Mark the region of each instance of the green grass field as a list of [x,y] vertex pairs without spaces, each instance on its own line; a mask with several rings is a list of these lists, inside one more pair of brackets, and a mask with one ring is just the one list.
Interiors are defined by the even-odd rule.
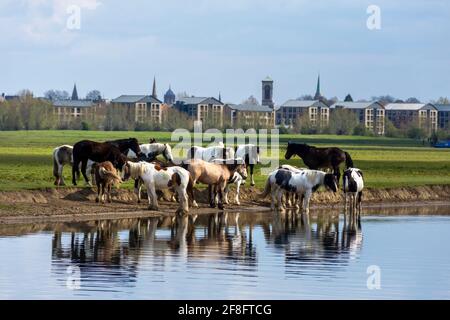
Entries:
[[[303,142],[317,146],[337,146],[349,152],[358,168],[362,169],[365,175],[365,179],[367,187],[389,187],[446,184],[450,184],[450,150],[424,147],[421,142],[409,139],[323,135],[281,135],[280,140],[280,163],[287,163],[298,166],[304,166],[300,158],[296,157],[288,161],[284,160],[284,154],[287,141],[292,140]],[[14,190],[53,187],[52,166],[51,154],[53,148],[62,144],[73,144],[79,140],[86,139],[100,141],[132,137],[138,138],[141,143],[146,143],[151,136],[162,142],[170,142],[171,132],[119,132],[85,131],[4,131],[0,133],[0,190]],[[261,187],[265,180],[265,176],[261,176],[257,169],[256,184]],[[67,166],[65,170],[66,182],[70,182],[70,170]],[[127,182],[126,187],[131,187],[131,183]]]

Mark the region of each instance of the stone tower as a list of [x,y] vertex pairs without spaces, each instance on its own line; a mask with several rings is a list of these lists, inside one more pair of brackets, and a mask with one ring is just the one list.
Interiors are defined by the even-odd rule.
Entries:
[[78,95],[76,85],[75,83],[74,86],[72,93],[71,100],[78,100]]
[[263,81],[262,79],[262,105],[273,107],[274,106],[273,99],[273,81],[270,77],[266,77]]

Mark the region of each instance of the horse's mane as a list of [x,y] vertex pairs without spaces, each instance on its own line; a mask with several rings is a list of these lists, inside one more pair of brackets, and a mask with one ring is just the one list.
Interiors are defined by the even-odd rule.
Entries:
[[113,143],[111,144],[118,143],[125,143],[135,141],[137,142],[137,139],[135,138],[125,138],[127,139],[123,139],[111,140],[105,142],[108,143]]

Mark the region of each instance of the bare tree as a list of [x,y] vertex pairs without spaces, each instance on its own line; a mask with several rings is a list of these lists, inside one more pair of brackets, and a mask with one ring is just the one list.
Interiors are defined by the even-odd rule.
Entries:
[[61,100],[65,100],[69,99],[69,94],[67,91],[63,90],[56,90],[50,89],[52,90],[49,90],[44,93],[44,97],[52,101]]
[[259,103],[257,99],[252,95],[250,96],[246,99],[243,102],[242,100],[242,104],[251,105],[259,105]]
[[87,93],[86,98],[88,100],[97,101],[101,100],[101,92],[98,90],[91,90],[91,91]]

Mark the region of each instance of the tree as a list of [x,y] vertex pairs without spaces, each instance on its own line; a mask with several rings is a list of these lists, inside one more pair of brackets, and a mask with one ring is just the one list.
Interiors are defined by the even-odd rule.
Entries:
[[350,110],[344,109],[339,108],[334,110],[330,116],[329,126],[330,128],[330,132],[335,134],[342,135],[348,135],[353,133],[355,128],[359,123],[358,119],[356,114]]
[[295,100],[305,100],[307,101],[314,100],[313,96],[308,94],[303,94],[305,95],[302,95]]
[[97,101],[101,100],[101,94],[99,90],[91,90],[91,91],[87,93],[86,98],[88,100]]
[[185,91],[183,92],[181,92],[177,93],[176,98],[177,100],[181,100],[180,99],[189,97],[189,94]]
[[259,103],[257,99],[252,95],[250,97],[243,101],[242,100],[242,104],[249,105],[259,105]]
[[372,101],[378,101],[383,104],[393,103],[396,99],[393,96],[389,95],[383,95],[379,96],[374,96],[372,97]]
[[67,91],[63,90],[49,90],[44,93],[44,97],[52,101],[61,100],[65,100],[69,99],[69,94]]
[[406,103],[421,103],[419,99],[418,101],[418,99],[414,97],[411,97],[405,100]]
[[385,120],[385,136],[387,137],[391,137],[396,138],[401,136],[401,132],[400,131],[390,120],[386,119]]
[[450,104],[450,102],[449,98],[445,97],[440,97],[440,98],[432,103],[437,104]]

